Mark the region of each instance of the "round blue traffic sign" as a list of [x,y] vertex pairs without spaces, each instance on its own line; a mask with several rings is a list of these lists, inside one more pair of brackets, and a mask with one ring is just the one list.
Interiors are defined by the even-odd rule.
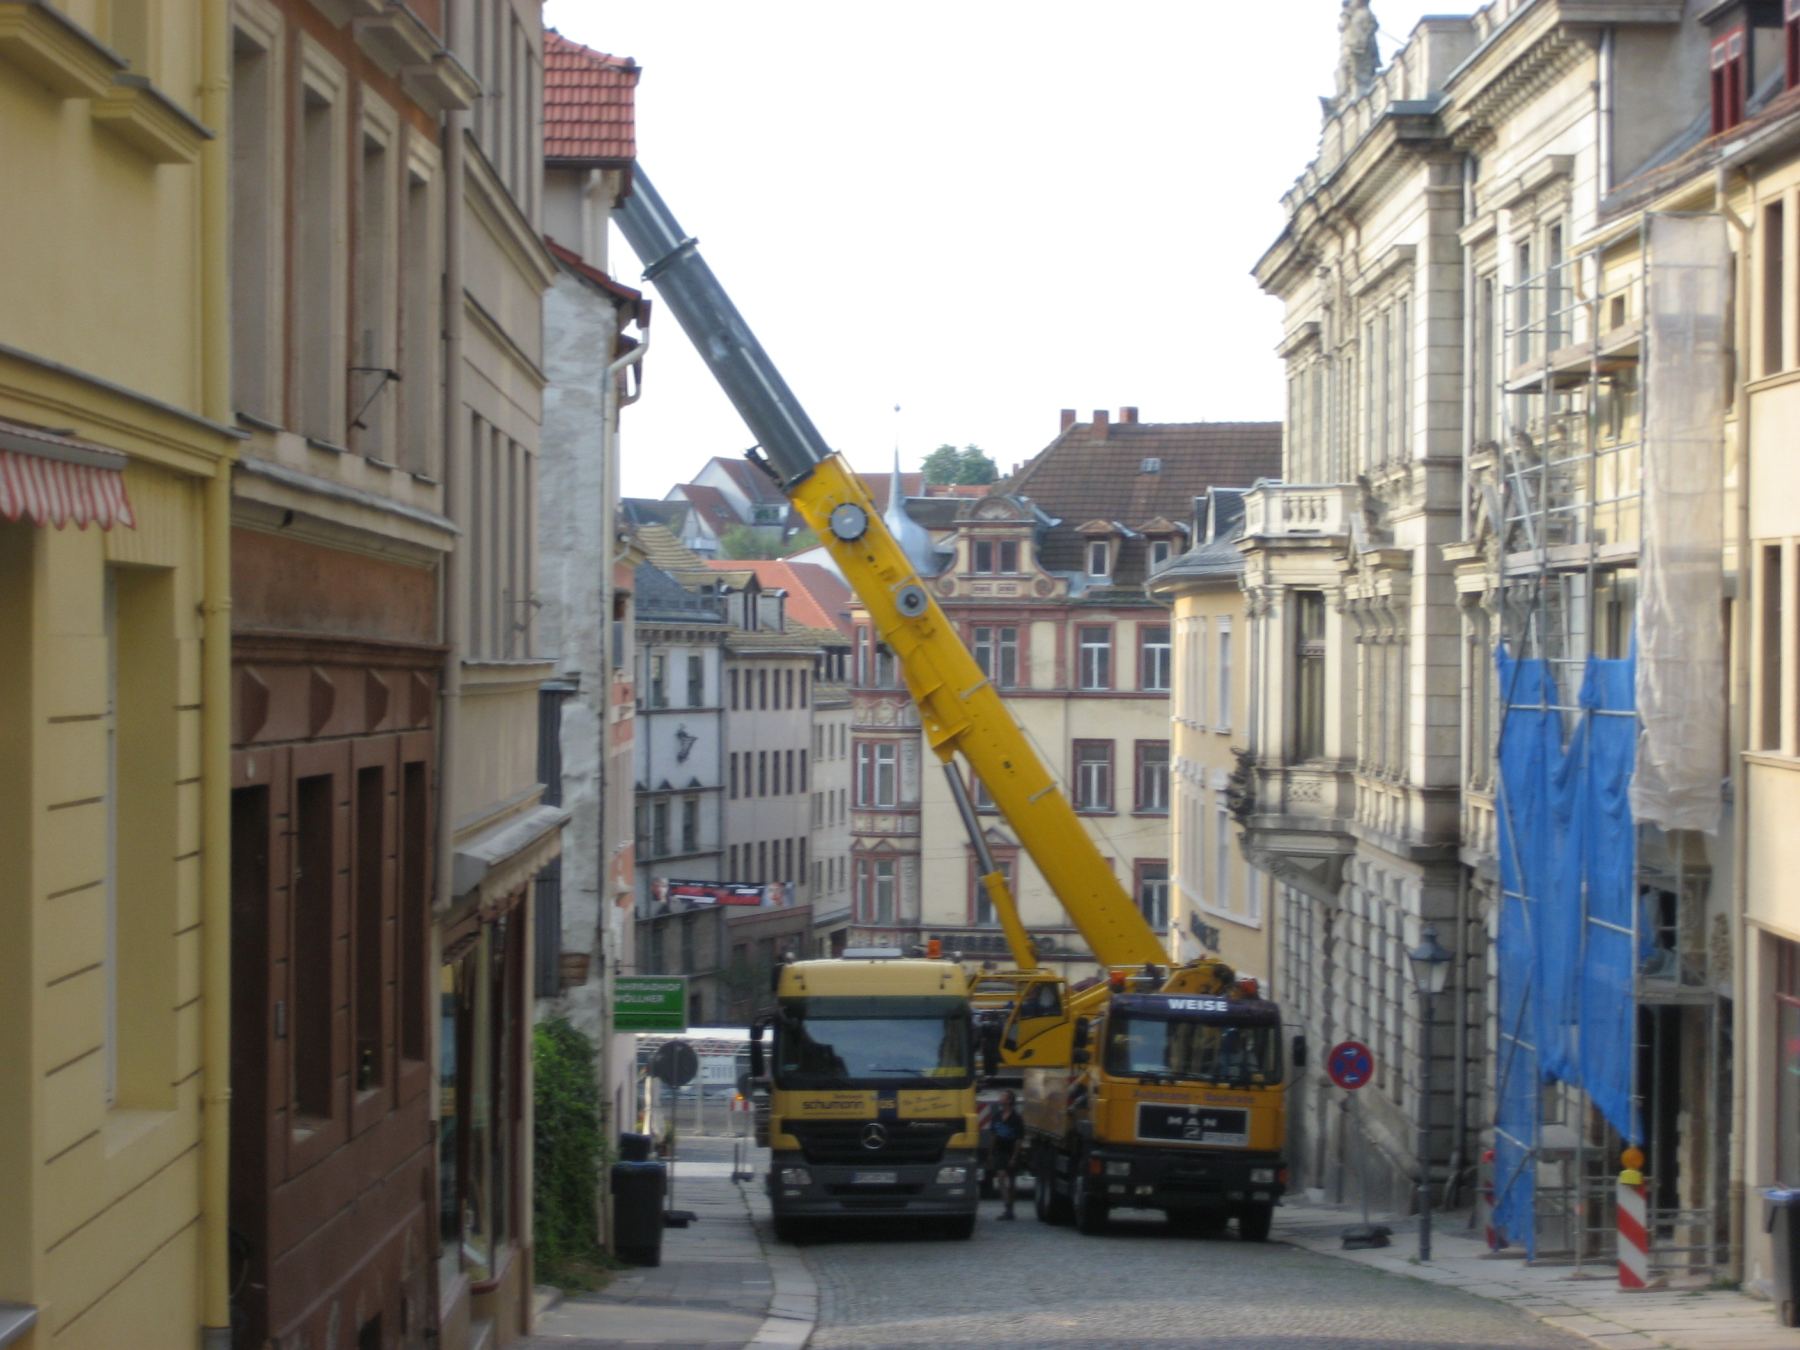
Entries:
[[1365,1044],[1355,1041],[1344,1041],[1334,1046],[1328,1054],[1326,1065],[1328,1075],[1336,1085],[1347,1090],[1355,1090],[1366,1084],[1373,1076],[1374,1064],[1373,1054]]

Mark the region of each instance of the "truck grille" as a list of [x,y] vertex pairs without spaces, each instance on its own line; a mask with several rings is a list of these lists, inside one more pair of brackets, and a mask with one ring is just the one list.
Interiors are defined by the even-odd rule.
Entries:
[[789,1132],[797,1139],[807,1163],[861,1166],[884,1164],[924,1164],[940,1162],[949,1140],[962,1128],[962,1122],[930,1121],[879,1122],[880,1138],[875,1138],[870,1121],[816,1121],[789,1125]]

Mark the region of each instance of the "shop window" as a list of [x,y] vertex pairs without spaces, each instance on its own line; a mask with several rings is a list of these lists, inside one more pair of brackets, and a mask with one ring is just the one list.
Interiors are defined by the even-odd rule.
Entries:
[[332,1019],[334,923],[333,906],[334,873],[333,778],[329,774],[300,777],[294,788],[294,875],[292,887],[292,1010],[289,1033],[294,1111],[297,1117],[328,1119],[333,1113]]
[[1800,1186],[1800,943],[1772,938],[1776,948],[1776,990],[1774,1001],[1777,1063],[1774,1067],[1777,1085],[1775,1106],[1776,1180],[1782,1186]]
[[385,979],[382,957],[385,900],[384,889],[386,783],[381,766],[359,768],[355,780],[354,825],[354,944],[352,954],[354,1000],[352,1009],[355,1051],[353,1069],[355,1088],[360,1092],[377,1087],[383,1078],[384,1024],[382,1008]]

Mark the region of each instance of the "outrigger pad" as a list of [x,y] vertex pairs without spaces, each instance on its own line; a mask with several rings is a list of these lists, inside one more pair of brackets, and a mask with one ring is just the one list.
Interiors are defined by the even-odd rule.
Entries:
[[1383,1225],[1359,1224],[1347,1228],[1342,1235],[1342,1248],[1346,1250],[1377,1248],[1383,1248],[1390,1245],[1391,1229]]

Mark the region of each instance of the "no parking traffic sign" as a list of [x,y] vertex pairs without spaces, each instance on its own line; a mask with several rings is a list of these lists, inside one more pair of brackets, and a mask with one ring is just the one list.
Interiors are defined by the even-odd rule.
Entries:
[[1367,1083],[1373,1075],[1374,1061],[1372,1053],[1365,1044],[1355,1041],[1344,1041],[1334,1046],[1328,1054],[1326,1065],[1328,1074],[1334,1083],[1341,1088],[1354,1091]]

